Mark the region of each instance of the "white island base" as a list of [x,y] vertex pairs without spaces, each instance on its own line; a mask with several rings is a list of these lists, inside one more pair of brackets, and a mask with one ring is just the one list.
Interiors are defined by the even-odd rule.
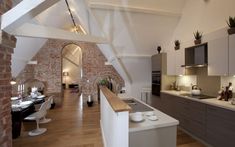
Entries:
[[[144,117],[144,121],[142,122],[134,122],[130,120],[129,121],[129,147],[176,147],[177,131],[177,126],[179,123],[179,121],[164,113],[148,105],[137,99],[133,99],[139,102],[152,109],[154,111],[150,111],[142,112]],[[153,113],[159,119],[152,121],[154,120],[149,119],[148,113]]]
[[170,126],[172,127],[155,128],[155,129],[136,131],[138,132],[129,132],[129,147],[175,147],[176,145],[176,135],[177,127],[175,126]]

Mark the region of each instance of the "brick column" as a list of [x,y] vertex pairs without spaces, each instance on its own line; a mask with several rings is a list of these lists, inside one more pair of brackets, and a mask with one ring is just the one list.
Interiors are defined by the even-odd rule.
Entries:
[[11,99],[10,101],[11,94],[11,87],[10,83],[11,77],[11,54],[13,53],[13,49],[15,48],[16,41],[15,37],[11,36],[4,32],[0,32],[0,146],[3,147],[10,147],[12,146],[12,142],[11,121]]
[[[11,112],[11,103],[10,99],[11,95],[11,87],[10,83],[11,77],[11,54],[12,54],[16,44],[16,38],[13,36],[11,36],[1,30],[0,31],[0,147],[12,147],[12,141]],[[1,15],[11,8],[12,4],[12,0],[1,0],[0,3],[0,15]],[[0,23],[1,25],[1,20]]]

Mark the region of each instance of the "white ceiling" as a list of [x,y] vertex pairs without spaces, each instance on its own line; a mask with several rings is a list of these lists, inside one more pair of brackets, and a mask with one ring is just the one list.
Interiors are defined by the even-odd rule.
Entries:
[[[186,0],[179,0],[175,1],[169,0],[101,0],[86,0],[85,2],[89,4],[91,11],[94,15],[99,25],[110,40],[117,55],[133,54],[134,55],[153,55],[156,51],[155,46],[164,44],[170,39],[180,19],[180,16]],[[73,25],[64,0],[62,0],[37,16],[31,22],[47,26],[70,30]],[[46,39],[30,38],[30,43],[27,38],[17,37],[17,46],[13,55],[15,59],[25,59],[26,62],[31,59],[35,53],[39,51],[40,47],[45,43]],[[83,0],[68,0],[77,24],[82,24],[85,29],[89,32],[93,23],[88,21],[87,10],[83,11],[84,5],[80,3]],[[14,59],[12,66],[13,72],[13,76],[15,76],[22,70],[25,64],[17,67]],[[24,50],[26,54],[22,54],[18,52]],[[123,7],[125,9],[119,10],[114,8],[118,7],[119,9]],[[16,5],[20,0],[14,0]],[[133,11],[133,9],[137,9],[137,11]]]

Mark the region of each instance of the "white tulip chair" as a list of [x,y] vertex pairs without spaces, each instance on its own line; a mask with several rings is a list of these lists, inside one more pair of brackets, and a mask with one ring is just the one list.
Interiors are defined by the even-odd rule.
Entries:
[[[48,111],[51,107],[52,102],[53,104],[53,96],[50,96],[47,101],[48,101],[46,109]],[[46,114],[42,119],[40,119],[39,123],[42,124],[50,122],[52,120],[50,118],[46,118]]]
[[39,122],[41,118],[42,120],[43,116],[44,118],[47,112],[47,109],[49,101],[45,101],[41,106],[39,109],[40,110],[32,114],[25,118],[25,120],[36,120],[37,128],[34,130],[33,130],[28,133],[30,137],[31,136],[36,136],[44,133],[48,130],[45,128],[40,128],[39,126]]

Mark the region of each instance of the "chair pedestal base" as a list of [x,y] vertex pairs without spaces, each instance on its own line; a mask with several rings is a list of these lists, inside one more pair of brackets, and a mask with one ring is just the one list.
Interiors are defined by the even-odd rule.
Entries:
[[48,130],[45,128],[41,128],[33,130],[28,133],[30,137],[31,136],[36,136],[44,133]]
[[40,124],[44,124],[50,122],[52,120],[49,118],[44,118],[39,121]]

